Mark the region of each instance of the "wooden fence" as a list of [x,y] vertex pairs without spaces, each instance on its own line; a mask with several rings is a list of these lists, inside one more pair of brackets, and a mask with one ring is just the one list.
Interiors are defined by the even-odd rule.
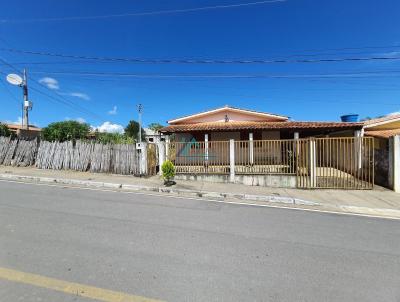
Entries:
[[12,139],[9,137],[0,137],[0,164],[8,166],[30,166],[34,164],[36,157],[38,145],[38,141],[36,140],[27,141],[23,140]]
[[139,157],[136,151],[135,145],[121,144],[96,144],[88,142],[77,141],[75,145],[71,142],[50,142],[42,141],[39,147],[36,166],[42,169],[67,169],[79,171],[86,171],[102,173],[110,173],[130,175],[131,174],[140,174],[139,163]]
[[72,141],[60,142],[51,142],[34,140],[28,141],[4,137],[0,137],[0,164],[15,166],[35,166],[41,169],[68,170],[97,172],[102,173],[111,173],[129,175],[136,175],[141,174],[140,165],[140,156],[134,144],[101,144],[89,142],[78,141],[74,144]]

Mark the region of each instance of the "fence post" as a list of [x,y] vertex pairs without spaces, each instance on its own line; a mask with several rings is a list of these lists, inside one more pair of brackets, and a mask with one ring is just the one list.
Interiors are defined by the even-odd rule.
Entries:
[[230,182],[235,182],[235,146],[234,139],[230,139],[230,146],[229,150],[230,154]]
[[294,171],[293,172],[297,174],[298,173],[299,165],[300,146],[299,143],[299,132],[294,132],[293,147],[293,167]]
[[254,146],[253,133],[249,133],[249,154],[250,164],[253,165],[254,163]]
[[316,187],[317,183],[316,162],[317,164],[316,157],[316,143],[315,139],[311,138],[309,141],[309,164],[310,186],[311,187],[313,188]]
[[166,158],[166,146],[165,142],[161,141],[157,143],[158,151],[158,158],[159,170],[159,174],[162,175],[161,165],[165,162]]
[[389,139],[389,185],[395,192],[399,192],[400,194],[400,135],[397,135],[390,138]]
[[355,157],[356,161],[355,162],[355,171],[357,171],[357,175],[358,175],[358,171],[362,168],[362,143],[363,132],[360,130],[358,130],[354,132],[355,140],[354,138],[355,146]]
[[207,162],[209,158],[209,149],[208,138],[209,138],[207,133],[206,135],[205,133],[205,161]]

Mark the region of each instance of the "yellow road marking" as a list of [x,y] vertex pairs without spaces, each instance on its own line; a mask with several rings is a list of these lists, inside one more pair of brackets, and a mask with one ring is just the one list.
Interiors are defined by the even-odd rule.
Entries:
[[49,289],[65,293],[107,302],[162,302],[159,300],[150,299],[142,296],[131,295],[124,293],[82,284],[70,282],[38,275],[0,267],[0,279],[3,279]]

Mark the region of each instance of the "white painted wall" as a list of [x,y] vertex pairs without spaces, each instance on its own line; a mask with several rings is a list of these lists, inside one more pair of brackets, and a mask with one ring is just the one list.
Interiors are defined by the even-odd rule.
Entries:
[[269,117],[261,116],[253,114],[247,113],[243,113],[226,110],[221,112],[211,113],[203,116],[195,117],[185,120],[181,122],[173,123],[176,124],[188,124],[192,123],[213,122],[225,122],[225,118],[227,114],[229,121],[282,121],[282,118],[277,118],[273,116]]

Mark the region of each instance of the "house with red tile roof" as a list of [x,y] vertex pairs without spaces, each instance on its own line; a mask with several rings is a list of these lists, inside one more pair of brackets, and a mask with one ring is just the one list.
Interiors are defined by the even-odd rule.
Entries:
[[248,140],[250,136],[253,140],[285,139],[315,137],[338,136],[353,136],[355,131],[363,129],[364,123],[329,122],[292,121],[287,116],[227,106],[219,108],[174,119],[168,121],[168,126],[161,129],[161,132],[167,134],[175,134],[175,141],[189,141],[194,138],[197,141],[222,141],[231,139],[240,140]]
[[29,129],[25,129],[25,127],[19,124],[6,124],[10,131],[14,134],[20,138],[31,139],[35,138],[40,136],[42,129],[33,125],[29,125]]
[[349,188],[370,189],[373,185],[373,165],[372,138],[362,138],[364,123],[356,122],[293,121],[288,116],[233,107],[226,106],[169,120],[168,125],[159,131],[170,137],[166,144],[166,156],[176,167],[176,177],[183,179],[201,179],[205,181],[243,183],[252,185],[309,188]]

